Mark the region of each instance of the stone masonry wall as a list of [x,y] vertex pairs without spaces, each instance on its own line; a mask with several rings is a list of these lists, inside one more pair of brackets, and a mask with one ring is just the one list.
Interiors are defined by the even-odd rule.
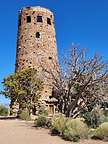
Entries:
[[[36,68],[39,72],[41,77],[44,82],[45,85],[42,94],[44,97],[45,99],[45,96],[50,96],[52,92],[52,88],[49,85],[51,76],[47,74],[47,76],[50,78],[45,77],[45,72],[43,71],[42,70],[43,67],[49,71],[51,70],[49,69],[54,69],[54,64],[58,63],[57,49],[56,42],[56,35],[54,25],[54,17],[52,12],[47,9],[39,7],[26,7],[21,10],[19,14],[18,37],[17,35],[17,45],[16,64],[16,71],[19,71],[28,68]],[[37,22],[37,18],[38,16],[38,20]]]

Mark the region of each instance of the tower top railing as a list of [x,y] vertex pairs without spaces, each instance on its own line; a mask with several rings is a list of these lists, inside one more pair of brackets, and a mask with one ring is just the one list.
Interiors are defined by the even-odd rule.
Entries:
[[45,8],[38,6],[33,6],[29,7],[24,7],[19,11],[20,13],[25,10],[29,10],[38,11],[42,11],[46,13],[48,12],[49,13],[53,15],[53,12],[46,8]]

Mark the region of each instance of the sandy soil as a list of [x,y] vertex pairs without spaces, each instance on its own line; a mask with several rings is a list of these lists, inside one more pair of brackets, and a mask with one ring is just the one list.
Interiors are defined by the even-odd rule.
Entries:
[[41,129],[37,129],[30,123],[18,120],[0,120],[0,144],[108,144],[108,142],[97,141],[89,140],[85,140],[81,141],[78,143],[74,143],[65,141],[61,139],[62,138],[56,136],[52,136],[49,134],[49,130]]

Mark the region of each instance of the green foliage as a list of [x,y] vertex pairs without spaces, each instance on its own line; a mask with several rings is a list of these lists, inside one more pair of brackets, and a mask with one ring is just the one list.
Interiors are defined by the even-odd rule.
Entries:
[[43,115],[48,116],[48,112],[46,108],[43,106],[41,106],[39,110],[38,115]]
[[95,129],[91,128],[88,130],[88,136],[89,138],[93,137],[95,133]]
[[65,124],[67,120],[67,118],[62,115],[58,116],[60,117],[55,117],[52,122],[51,130],[52,134],[61,134],[61,136],[64,130]]
[[44,106],[41,106],[38,113],[38,117],[39,118],[35,119],[34,123],[36,127],[50,127],[51,125],[51,121],[52,120],[48,119],[47,115],[48,117],[48,112],[45,108]]
[[82,117],[85,119],[86,124],[90,127],[94,128],[98,127],[101,122],[100,119],[101,115],[100,112],[95,109],[94,109],[90,112],[85,112]]
[[51,131],[53,135],[54,134],[60,135],[65,139],[71,141],[77,141],[81,138],[87,138],[88,136],[88,129],[86,125],[83,121],[82,119],[78,118],[74,119],[70,118],[67,118],[63,116],[59,116],[59,117],[54,119],[52,123]]
[[70,129],[72,130],[66,129],[63,134],[63,138],[66,140],[77,142],[79,141],[80,137],[75,131],[75,130]]
[[106,123],[102,123],[95,131],[94,135],[91,137],[94,139],[99,139],[108,141],[108,122],[104,122]]
[[3,83],[4,89],[5,90],[1,92],[2,94],[11,99],[11,102],[18,102],[20,106],[21,107],[26,108],[30,111],[31,110],[33,105],[35,105],[38,101],[38,100],[40,97],[40,92],[43,88],[43,84],[37,76],[37,71],[35,69],[29,68],[31,69],[28,69],[15,73],[14,74],[9,76],[5,78],[4,79]]
[[23,120],[30,121],[31,119],[31,118],[28,112],[26,111],[21,111],[23,112],[19,113],[19,118]]
[[8,108],[4,107],[6,106],[0,105],[0,116],[7,116],[8,114]]
[[102,116],[101,114],[100,121],[101,123],[108,122],[108,116],[107,116],[103,114]]
[[39,115],[37,119],[36,119],[34,123],[36,127],[46,127],[47,125],[47,117],[44,115]]
[[44,115],[39,115],[38,118],[35,119],[34,124],[37,128],[38,127],[50,128],[52,124],[52,120],[46,116]]
[[65,127],[63,133],[63,138],[67,140],[73,141],[77,141],[81,138],[87,138],[88,136],[88,129],[86,125],[83,121],[83,120],[79,118],[73,119],[69,118],[65,125]]

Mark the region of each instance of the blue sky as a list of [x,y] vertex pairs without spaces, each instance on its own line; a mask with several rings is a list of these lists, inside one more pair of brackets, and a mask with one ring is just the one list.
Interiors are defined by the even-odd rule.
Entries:
[[[88,50],[90,55],[93,55],[94,52],[98,52],[100,54],[107,60],[108,58],[108,0],[10,0],[12,1],[6,0],[2,0],[0,4],[0,51],[1,49],[0,56],[0,90],[2,89],[2,85],[1,83],[4,77],[14,72],[15,67],[16,45],[17,30],[18,12],[22,7],[29,6],[40,6],[45,7],[50,9],[54,12],[55,16],[55,25],[57,37],[57,42],[59,58],[65,53],[66,53],[71,46],[72,42],[77,43],[79,43],[81,47],[89,49]],[[0,103],[4,103],[5,104],[9,103],[9,100],[7,100],[1,96],[0,97]]]

